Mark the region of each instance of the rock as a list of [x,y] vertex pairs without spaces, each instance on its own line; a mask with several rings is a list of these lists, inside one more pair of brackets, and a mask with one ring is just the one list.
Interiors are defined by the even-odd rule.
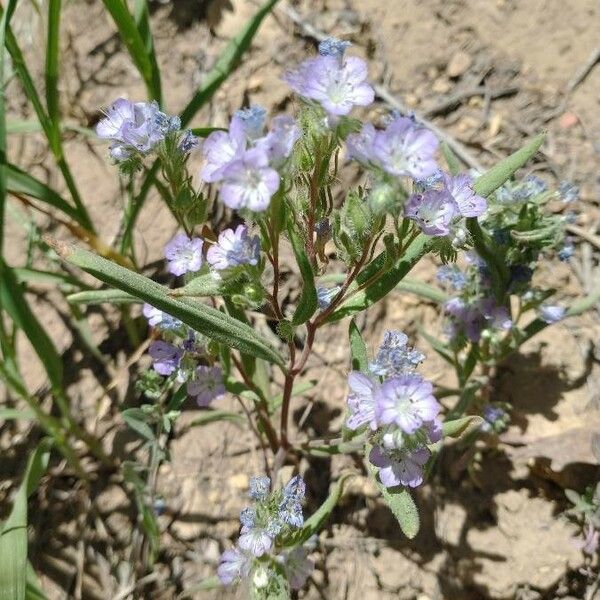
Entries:
[[450,82],[444,77],[440,77],[433,82],[432,89],[433,91],[439,94],[445,94],[449,92],[451,88]]
[[576,125],[580,121],[575,113],[567,112],[562,115],[559,121],[559,126],[563,129],[568,129]]
[[458,50],[451,58],[447,66],[446,73],[451,78],[458,78],[464,74],[472,64],[472,57],[464,51]]

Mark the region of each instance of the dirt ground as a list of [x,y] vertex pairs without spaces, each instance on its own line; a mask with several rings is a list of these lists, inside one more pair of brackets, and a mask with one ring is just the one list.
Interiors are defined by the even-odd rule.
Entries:
[[[591,451],[591,434],[599,429],[600,357],[598,312],[593,312],[551,328],[532,340],[498,370],[491,391],[492,399],[511,404],[511,427],[499,440],[467,457],[462,450],[450,447],[432,480],[416,493],[423,523],[417,539],[408,542],[367,478],[356,478],[319,540],[314,578],[299,598],[342,600],[407,599],[431,600],[595,598],[597,584],[572,541],[576,529],[559,514],[568,507],[563,489],[582,489],[598,480],[599,470]],[[352,40],[354,53],[369,58],[371,77],[408,107],[463,144],[475,161],[485,166],[519,148],[529,136],[547,129],[547,143],[529,169],[553,184],[567,178],[581,187],[581,199],[573,208],[584,236],[573,234],[577,252],[570,264],[547,262],[539,283],[558,288],[565,302],[589,290],[599,278],[597,234],[600,221],[600,64],[565,96],[565,90],[599,43],[600,6],[597,0],[401,0],[300,0],[291,7],[304,21],[325,33]],[[253,448],[251,433],[223,423],[188,429],[195,412],[190,404],[183,413],[170,443],[171,461],[160,470],[159,489],[167,507],[160,520],[162,549],[154,572],[139,597],[169,600],[215,572],[220,552],[236,538],[248,477],[261,471],[261,456]],[[30,556],[49,598],[128,598],[135,517],[131,495],[116,475],[98,477],[91,492],[55,467],[30,505]],[[116,311],[94,308],[89,311],[90,328],[105,358],[104,364],[90,356],[69,326],[65,308],[49,288],[40,287],[31,301],[64,357],[72,406],[87,426],[102,435],[108,450],[125,457],[138,450],[119,415],[119,408],[140,403],[131,384],[140,365],[119,326]],[[65,5],[62,24],[61,99],[65,122],[93,127],[101,109],[117,97],[144,98],[144,88],[99,1],[73,0]],[[153,6],[152,23],[168,113],[181,110],[227,43],[257,7],[248,0],[174,0]],[[272,113],[293,110],[292,98],[280,74],[315,50],[315,41],[296,26],[283,4],[266,20],[241,66],[194,121],[193,126],[223,125],[242,103],[262,104]],[[318,384],[293,406],[299,435],[323,436],[338,432],[343,419],[348,353],[344,324],[321,335],[305,376]],[[65,148],[76,179],[103,240],[115,239],[122,207],[117,176],[107,157],[105,144],[69,132]],[[410,295],[396,293],[361,319],[360,325],[373,350],[386,329],[402,329],[417,339],[417,324],[434,333],[441,331],[441,318],[433,306]],[[163,245],[175,233],[175,223],[155,196],[141,212],[136,249],[148,275],[160,272]],[[0,502],[5,503],[38,433],[23,423],[0,425]],[[50,165],[41,136],[10,137],[9,159],[58,189],[65,189],[59,175]],[[43,80],[43,22],[28,3],[21,3],[12,23],[41,87]],[[303,461],[309,493],[306,514],[317,508],[349,458]],[[27,232],[8,215],[7,263],[23,265]],[[44,389],[44,372],[23,339],[19,350],[32,394]],[[434,381],[452,383],[452,375],[421,338],[416,345],[428,354],[424,373]],[[12,118],[29,118],[32,111],[14,81],[6,92]],[[242,592],[204,591],[195,598],[242,598]],[[435,265],[426,261],[412,275],[431,282]],[[67,236],[48,217],[37,217],[41,230]],[[390,109],[379,101],[367,116],[375,118]],[[294,287],[293,274],[283,290]],[[110,394],[101,390],[112,382]]]

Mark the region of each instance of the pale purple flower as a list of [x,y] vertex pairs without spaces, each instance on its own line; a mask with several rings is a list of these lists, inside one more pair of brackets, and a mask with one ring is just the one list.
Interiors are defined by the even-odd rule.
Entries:
[[193,134],[191,130],[186,130],[182,135],[179,141],[178,146],[178,150],[183,154],[187,154],[191,152],[195,148],[199,146],[199,139]]
[[173,238],[165,247],[164,252],[168,262],[167,266],[167,270],[171,273],[178,276],[190,272],[197,272],[200,268],[202,264],[202,254],[203,240],[200,238],[188,238],[186,234],[182,233],[178,233]]
[[262,134],[264,129],[266,118],[266,111],[263,107],[254,105],[248,108],[238,110],[235,114],[235,117],[240,120],[243,125],[246,137],[249,140],[253,140],[259,138]]
[[222,172],[223,184],[220,191],[220,196],[225,205],[233,209],[247,208],[256,212],[264,211],[268,208],[271,197],[278,190],[280,181],[279,174],[269,166],[268,155],[260,149],[256,148],[247,151],[239,158],[229,163]]
[[147,303],[144,303],[142,312],[151,327],[158,327],[164,330],[176,330],[183,326],[183,323],[178,319],[158,309]]
[[238,541],[238,544],[241,549],[248,552],[254,556],[259,557],[268,552],[272,548],[273,540],[266,528],[250,526],[250,527],[244,525],[241,529],[241,534]]
[[258,236],[250,236],[247,227],[242,224],[237,226],[235,230],[231,229],[227,229],[220,233],[218,238],[218,242],[209,248],[207,252],[207,261],[215,270],[221,270],[246,264],[254,266],[258,264],[260,257],[260,240]]
[[231,162],[241,157],[246,149],[247,143],[246,132],[244,124],[240,119],[234,116],[230,123],[229,131],[216,131],[210,134],[203,143],[203,150],[205,162],[203,167],[200,173],[203,180],[209,183],[217,182],[221,180],[225,169]]
[[346,50],[352,45],[350,41],[341,40],[331,37],[329,37],[319,43],[318,50],[320,55],[325,56],[333,56],[341,60],[344,56]]
[[170,132],[178,129],[180,123],[177,117],[169,117],[160,111],[156,102],[147,103],[143,102],[134,103],[123,98],[118,98],[106,111],[106,117],[100,120],[96,128],[96,133],[100,138],[113,140],[116,144],[111,147],[111,156],[117,160],[128,158],[132,150],[145,154],[153,149]]
[[290,479],[284,488],[283,492],[284,498],[290,498],[294,499],[298,501],[302,501],[305,496],[306,487],[305,483],[303,479],[300,475],[296,475]]
[[284,79],[295,92],[307,99],[317,101],[328,114],[335,116],[347,115],[354,106],[367,106],[374,101],[374,90],[367,82],[367,66],[364,60],[357,57],[348,57],[344,59],[338,56],[324,55],[304,61],[297,68],[285,74]]
[[469,217],[477,217],[482,215],[487,209],[487,203],[486,199],[476,194],[472,188],[473,178],[468,174],[463,174],[455,176],[451,176],[444,173],[442,178],[447,189],[454,199],[462,216]]
[[591,523],[587,523],[583,530],[580,538],[576,538],[572,541],[574,545],[587,555],[592,556],[597,552],[600,545],[600,532],[594,528],[594,527]]
[[281,166],[292,153],[294,145],[301,135],[301,131],[295,120],[291,117],[283,115],[273,118],[270,131],[263,137],[256,140],[255,147],[264,151],[267,155],[271,166],[277,167]]
[[386,331],[384,335],[383,341],[374,360],[369,363],[369,370],[376,375],[387,377],[409,373],[414,371],[417,366],[425,359],[425,355],[412,347],[408,346],[408,336],[400,331]]
[[170,376],[179,366],[183,353],[181,349],[167,342],[160,340],[156,340],[150,344],[148,352],[153,361],[153,369],[162,376]]
[[251,558],[237,547],[232,549],[226,550],[222,553],[217,571],[218,577],[223,585],[229,585],[242,579],[249,575],[251,566]]
[[212,400],[218,399],[224,395],[226,391],[223,381],[222,373],[220,368],[216,366],[212,367],[201,365],[195,369],[195,378],[187,383],[187,391],[190,396],[195,397],[198,405],[202,407],[208,406]]
[[438,268],[436,276],[437,280],[451,288],[457,290],[463,289],[466,284],[466,275],[455,265],[443,265]]
[[304,522],[303,512],[301,503],[304,498],[305,492],[305,482],[299,475],[295,475],[286,485],[283,491],[283,497],[278,509],[278,516],[281,521],[293,527],[300,528]]
[[366,165],[372,162],[378,164],[373,152],[373,146],[377,133],[377,131],[371,123],[365,123],[360,132],[348,135],[346,140],[347,154],[347,158],[356,160]]
[[558,322],[564,318],[566,312],[566,308],[556,305],[541,305],[538,310],[539,318],[546,323],[551,324]]
[[440,410],[440,406],[433,394],[433,385],[417,374],[408,374],[390,378],[383,382],[375,393],[375,414],[378,425],[395,423],[403,432],[409,434],[416,432],[423,424],[436,418]]
[[284,553],[281,557],[288,582],[293,590],[299,590],[305,585],[306,581],[314,569],[314,563],[308,559],[308,550],[303,546],[297,546],[294,548]]
[[246,507],[241,511],[240,516],[240,521],[243,527],[249,528],[254,527],[256,520],[256,511],[254,508]]
[[373,156],[384,171],[395,176],[409,176],[415,179],[425,179],[438,171],[438,166],[435,160],[435,154],[439,144],[437,138],[432,132],[416,123],[412,119],[405,117],[398,117],[388,125],[387,129],[377,132],[372,144]]
[[379,477],[381,482],[385,487],[406,486],[413,488],[417,487],[423,483],[423,467],[429,458],[430,454],[426,448],[422,448],[412,451],[386,451],[378,446],[374,446],[369,455],[369,459],[372,464],[379,468]]
[[328,308],[332,301],[337,295],[341,289],[341,286],[335,286],[331,288],[321,287],[323,286],[317,286],[316,290],[317,294],[318,305],[321,310],[324,310]]
[[440,419],[436,417],[436,418],[431,421],[424,423],[424,427],[427,432],[430,443],[435,443],[441,440],[443,436],[443,432],[442,423]]
[[505,422],[507,421],[508,417],[507,413],[502,408],[491,404],[486,404],[483,409],[483,418],[484,420],[480,427],[481,430],[485,432],[489,432],[493,430],[499,430],[505,427]]
[[432,190],[421,193],[411,195],[408,200],[405,206],[405,216],[410,219],[414,220],[425,234],[433,236],[444,236],[450,234],[450,225],[453,219],[458,214],[458,207],[453,197],[445,190]]
[[370,428],[374,430],[377,428],[377,422],[375,416],[375,401],[374,396],[377,386],[369,377],[357,371],[352,371],[348,377],[348,383],[350,391],[347,401],[350,413],[345,425],[351,430],[355,430],[365,424],[369,424]]
[[250,498],[258,501],[262,501],[266,499],[269,494],[271,481],[269,477],[265,476],[255,476],[250,479],[249,488],[249,494]]
[[487,298],[480,301],[479,306],[481,310],[482,314],[486,321],[486,325],[494,329],[499,329],[506,330],[511,329],[513,324],[508,310],[506,306],[498,305],[493,298]]
[[445,311],[452,317],[455,330],[454,333],[464,332],[468,339],[474,342],[479,341],[484,324],[484,318],[477,306],[467,304],[462,298],[456,297],[446,302],[444,306]]

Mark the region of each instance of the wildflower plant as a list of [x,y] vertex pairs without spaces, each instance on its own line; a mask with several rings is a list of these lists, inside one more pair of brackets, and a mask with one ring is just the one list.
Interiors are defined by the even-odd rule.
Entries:
[[[217,572],[221,585],[245,584],[252,598],[285,598],[305,584],[313,568],[309,555],[317,545],[317,536],[342,495],[349,474],[343,473],[322,505],[304,519],[305,482],[299,473],[280,485],[283,465],[299,466],[301,457],[352,454],[359,457],[408,538],[420,530],[414,491],[427,480],[447,437],[495,435],[510,423],[510,409],[489,397],[493,368],[541,329],[594,306],[598,292],[569,307],[556,298],[556,290],[539,288],[533,279],[540,262],[551,255],[568,261],[573,245],[565,235],[566,217],[550,211],[550,201],[575,202],[578,190],[564,183],[555,193],[537,178],[514,178],[543,144],[541,135],[485,173],[463,171],[453,153],[413,116],[392,113],[378,123],[358,119],[376,99],[365,61],[353,55],[349,42],[329,38],[319,45],[318,53],[281,74],[295,95],[294,114],[270,115],[260,106],[240,107],[225,128],[188,129],[189,120],[214,89],[207,85],[178,117],[163,110],[157,61],[140,54],[136,61],[152,100],[145,102],[120,98],[108,103],[95,129],[130,199],[116,249],[99,243],[83,204],[70,210],[95,253],[49,238],[44,241],[65,262],[92,275],[109,287],[70,294],[71,305],[109,301],[120,303],[131,339],[137,336],[128,314],[131,304],[140,304],[151,335],[147,351],[151,365],[135,386],[144,399],[141,406],[120,413],[149,449],[147,464],[130,461],[121,467],[134,495],[148,543],[142,545],[143,562],[148,568],[159,551],[158,515],[165,508],[156,488],[160,463],[168,458],[168,438],[188,398],[207,420],[245,419],[262,449],[265,472],[249,481],[249,505],[240,514],[240,533],[234,545],[223,550]],[[314,440],[292,427],[292,410],[317,338],[348,318],[349,363],[344,424],[335,439]],[[354,317],[399,290],[436,302],[447,321],[443,338],[422,330],[419,341],[398,330],[386,331],[379,347],[370,353]],[[163,250],[170,283],[165,286],[140,273],[132,243],[136,215],[153,185],[180,227]],[[130,49],[153,47],[121,3],[105,2]],[[423,376],[428,351],[422,339],[456,371],[456,388],[442,388]],[[84,439],[99,459],[110,462],[99,445],[70,418],[63,395],[53,386],[70,435]],[[440,263],[436,286],[408,279],[406,275],[427,255]],[[271,0],[223,59],[229,72],[272,4]],[[300,291],[295,302],[286,302],[279,288],[286,268]],[[78,463],[55,420],[46,419],[44,427],[57,433],[60,449],[76,468]],[[342,173],[346,169],[360,170],[360,183],[345,188]],[[221,409],[226,395],[237,399],[244,416]],[[14,311],[19,288],[10,271],[5,271],[14,301],[6,304]],[[203,159],[199,174],[190,170],[191,153]],[[226,213],[228,225],[216,227],[215,208]],[[3,357],[10,357],[0,319]],[[289,248],[294,264],[284,265],[284,247]],[[23,322],[28,315],[20,311],[14,321]],[[210,81],[220,82],[217,68]]]

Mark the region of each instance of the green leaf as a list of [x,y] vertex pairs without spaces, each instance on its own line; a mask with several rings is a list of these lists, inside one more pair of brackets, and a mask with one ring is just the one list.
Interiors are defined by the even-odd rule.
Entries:
[[49,141],[51,146],[56,155],[60,152],[60,115],[58,85],[59,73],[60,29],[61,0],[48,0],[48,21],[45,74],[46,99],[46,103],[48,114],[50,121],[50,132]]
[[453,353],[444,345],[442,341],[424,331],[423,329],[419,328],[419,333],[441,357],[451,365],[455,367],[455,359]]
[[284,546],[296,546],[305,542],[313,535],[319,532],[330,515],[338,503],[343,493],[345,483],[349,478],[354,477],[355,473],[343,473],[336,483],[333,489],[327,498],[323,503],[304,524],[301,530],[295,532],[282,542]]
[[296,231],[290,226],[288,229],[288,233],[303,282],[301,295],[296,309],[293,316],[292,323],[297,326],[309,320],[318,308],[318,300],[316,291],[312,266],[306,254],[301,240]]
[[214,278],[212,273],[206,273],[196,277],[180,288],[171,289],[170,295],[177,297],[183,296],[190,297],[208,297],[218,295],[221,293],[222,283]]
[[139,408],[130,408],[122,411],[121,412],[122,417],[128,426],[141,436],[149,441],[155,441],[156,437],[154,432],[147,422],[148,416],[144,411]]
[[8,192],[27,195],[56,208],[81,225],[85,226],[84,222],[81,218],[76,208],[72,206],[56,192],[32,176],[10,163],[6,165],[7,185]]
[[[333,322],[361,311],[367,309],[394,289],[424,254],[429,250],[430,238],[420,233],[408,248],[403,257],[390,269],[366,287],[349,298],[332,314],[327,318],[325,322]],[[369,273],[375,270],[374,266],[383,266],[385,262],[385,252],[374,259],[365,269]],[[368,277],[360,276],[356,279],[359,284]]]
[[88,290],[68,295],[67,298],[68,302],[74,304],[100,304],[104,303],[121,304],[140,303],[139,299],[129,293],[116,289],[103,289],[101,290]]
[[409,292],[421,297],[432,301],[438,304],[446,302],[449,298],[447,294],[438,288],[416,280],[407,277],[396,286],[396,290]]
[[41,588],[38,580],[34,570],[30,562],[28,560],[27,567],[27,574],[25,596],[25,600],[48,600],[48,598],[45,594]]
[[441,142],[441,150],[448,167],[450,174],[454,176],[460,173],[461,169],[461,164],[459,160],[450,147],[446,142]]
[[366,449],[366,461],[369,471],[373,477],[377,486],[380,491],[385,502],[393,513],[399,524],[402,531],[409,539],[413,539],[419,531],[420,527],[420,520],[418,510],[414,501],[409,491],[403,487],[399,487],[387,488],[379,481],[378,476],[379,469],[371,464],[368,457],[372,447],[371,445],[367,444]]
[[150,62],[151,68],[151,79],[150,84],[154,94],[154,100],[155,98],[160,106],[162,103],[162,96],[160,70],[157,62],[153,38],[150,26],[149,10],[147,0],[135,0],[134,15],[135,21],[139,32],[145,46],[146,53]]
[[503,184],[510,179],[518,169],[525,165],[537,152],[545,139],[544,133],[537,136],[524,147],[506,158],[475,180],[473,187],[474,191],[480,196],[487,197]]
[[0,258],[0,280],[2,284],[0,288],[0,304],[7,312],[18,327],[23,330],[34,350],[38,355],[55,390],[60,389],[62,384],[62,361],[53,343],[31,310],[22,290],[11,268]]
[[[103,0],[104,6],[111,15],[118,29],[120,36],[128,51],[146,86],[149,98],[155,100],[161,105],[160,75],[156,66],[156,61],[153,57],[152,44],[149,29],[143,34],[139,29],[124,0]],[[150,48],[147,47],[150,42]]]
[[25,594],[27,578],[27,498],[36,489],[40,479],[47,467],[50,454],[51,439],[45,439],[36,448],[29,459],[22,482],[15,497],[12,509],[7,520],[0,524],[0,579],[0,600],[19,600],[25,598]]
[[52,243],[62,258],[96,277],[101,281],[133,295],[161,310],[177,318],[190,327],[208,337],[245,353],[259,357],[282,366],[285,358],[251,327],[211,307],[183,299],[174,298],[169,295],[169,289],[153,281],[146,277],[87,251],[62,244]]
[[356,324],[354,319],[352,319],[349,325],[349,338],[350,344],[352,369],[357,371],[366,372],[368,368],[368,356],[367,349],[361,334]]
[[242,415],[230,411],[220,410],[210,410],[203,412],[197,417],[190,422],[189,427],[194,427],[208,425],[208,424],[220,421],[227,421],[239,425],[245,424],[245,419]]
[[0,410],[0,421],[5,420],[30,420],[35,419],[35,413],[31,410],[21,410],[15,409],[5,408]]
[[484,421],[481,417],[474,415],[470,415],[468,416],[449,421],[445,421],[442,425],[443,436],[446,437],[458,438],[467,433],[479,428]]

